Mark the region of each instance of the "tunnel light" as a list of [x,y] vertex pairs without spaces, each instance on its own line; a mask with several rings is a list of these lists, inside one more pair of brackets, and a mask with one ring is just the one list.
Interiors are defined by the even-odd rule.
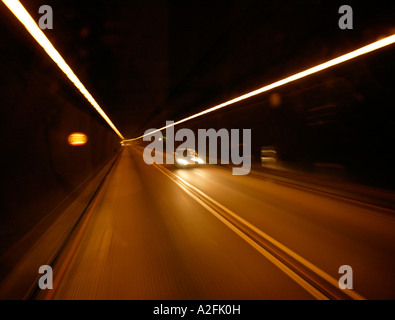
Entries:
[[127,139],[131,141],[139,139],[172,126],[174,126],[201,116],[241,101],[286,84],[297,80],[339,64],[384,47],[395,43],[395,34],[394,34],[353,51],[328,61],[295,74],[270,84],[248,93],[210,108],[165,126],[138,137],[131,139]]
[[73,146],[79,146],[84,145],[87,143],[88,139],[86,134],[79,132],[74,132],[76,133],[71,133],[68,137],[68,143]]
[[125,139],[109,118],[94,99],[62,57],[35,22],[28,12],[18,0],[2,0],[3,2],[9,9],[25,27],[32,36],[43,48],[50,57],[66,75],[70,80],[79,90],[94,108],[115,132],[123,141]]

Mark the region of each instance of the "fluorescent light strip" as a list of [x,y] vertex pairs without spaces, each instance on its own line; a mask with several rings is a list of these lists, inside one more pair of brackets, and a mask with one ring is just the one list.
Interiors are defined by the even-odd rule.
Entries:
[[131,141],[136,140],[167,128],[187,121],[225,107],[240,101],[244,100],[275,88],[297,80],[331,67],[365,54],[395,43],[395,34],[394,34],[353,51],[303,71],[265,86],[261,88],[238,97],[215,106],[193,115],[151,132],[135,138],[126,140],[127,141]]
[[21,3],[17,0],[2,0],[3,2],[24,26],[33,37],[43,48],[50,57],[66,75],[70,80],[74,84],[90,103],[94,108],[110,126],[121,139],[124,140],[124,138],[109,118],[74,73],[48,39]]

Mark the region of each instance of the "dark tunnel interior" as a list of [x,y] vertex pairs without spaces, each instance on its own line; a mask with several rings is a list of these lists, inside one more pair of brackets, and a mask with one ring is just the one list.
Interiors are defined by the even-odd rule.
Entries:
[[[161,128],[166,122],[179,120],[383,38],[395,34],[395,6],[389,2],[375,5],[351,1],[355,18],[354,30],[340,30],[337,25],[341,1],[208,1],[94,1],[50,1],[45,2],[54,9],[54,28],[44,32],[126,139],[138,137],[151,128]],[[56,261],[80,222],[108,181],[144,182],[127,197],[137,203],[129,212],[150,212],[161,213],[175,205],[177,198],[187,208],[193,207],[168,185],[138,164],[138,153],[152,141],[142,139],[123,145],[120,138],[1,2],[0,3],[0,126],[1,146],[0,283],[15,270],[21,260],[33,249],[43,233],[53,228],[54,240],[36,256],[37,260]],[[251,129],[251,171],[270,177],[279,176],[283,185],[300,179],[300,188],[322,184],[321,192],[337,189],[330,194],[368,204],[393,213],[395,185],[395,129],[395,48],[393,44],[375,51],[181,124],[176,129],[191,129],[197,138],[200,129]],[[214,169],[212,185],[225,194],[253,189],[258,182],[242,182],[237,190],[221,176],[220,169]],[[202,189],[210,185],[209,171],[169,169],[182,177],[199,180]],[[270,190],[263,196],[258,192],[249,198],[253,204],[267,196],[268,210],[256,206],[245,215],[257,212],[266,218],[266,212],[281,206],[272,202]],[[10,298],[30,299],[38,292],[30,283],[21,280]],[[22,1],[36,21],[41,17],[37,10],[42,1]],[[394,256],[392,240],[386,237],[385,258],[391,260]],[[73,134],[83,134],[84,144],[72,145]],[[316,223],[318,213],[312,209],[305,225]],[[270,152],[275,152],[275,165],[265,163]],[[235,212],[245,203],[235,197]],[[334,205],[343,218],[349,212]],[[117,168],[122,168],[129,174],[115,174]],[[163,238],[169,239],[174,236],[167,229]],[[155,232],[160,218],[152,218]],[[304,209],[295,209],[298,215],[305,217]],[[168,211],[168,216],[175,220],[178,214]],[[0,288],[0,299],[8,296]],[[317,223],[319,231],[326,219],[324,214],[323,222]],[[161,130],[166,148],[166,131]],[[183,228],[176,224],[174,234]],[[298,202],[292,190],[292,201]],[[145,208],[140,202],[147,199]],[[387,297],[395,293],[389,289]],[[38,277],[35,269],[31,276]],[[143,217],[140,222],[148,226]]]

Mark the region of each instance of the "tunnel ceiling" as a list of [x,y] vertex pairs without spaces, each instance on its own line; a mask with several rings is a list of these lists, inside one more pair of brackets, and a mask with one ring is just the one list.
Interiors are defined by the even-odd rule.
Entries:
[[[364,4],[356,1],[350,3],[354,10],[354,29],[345,31],[338,28],[339,8],[344,3],[337,1],[264,1],[259,0],[219,1],[151,1],[109,0],[85,1],[76,0],[60,1],[51,0],[44,3],[53,6],[54,28],[45,32],[52,42],[126,138],[132,138],[149,128],[162,126],[166,120],[175,120],[261,86],[285,76],[368,43],[393,32],[393,6],[388,2],[381,5]],[[38,9],[43,3],[38,0],[24,0],[23,3],[35,19],[39,19]]]

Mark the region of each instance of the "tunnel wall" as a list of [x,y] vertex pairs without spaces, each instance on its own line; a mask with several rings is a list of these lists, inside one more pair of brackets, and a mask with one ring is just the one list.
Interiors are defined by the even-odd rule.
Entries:
[[[116,155],[120,147],[119,138],[112,130],[96,113],[81,94],[74,88],[41,49],[22,37],[23,30],[13,28],[8,24],[2,30],[0,36],[1,132],[1,166],[2,170],[1,187],[0,242],[0,254],[4,252],[65,199],[71,195],[74,190],[88,180],[93,178],[100,168]],[[73,132],[82,132],[88,136],[87,144],[80,146],[71,146],[68,142],[68,135]]]

